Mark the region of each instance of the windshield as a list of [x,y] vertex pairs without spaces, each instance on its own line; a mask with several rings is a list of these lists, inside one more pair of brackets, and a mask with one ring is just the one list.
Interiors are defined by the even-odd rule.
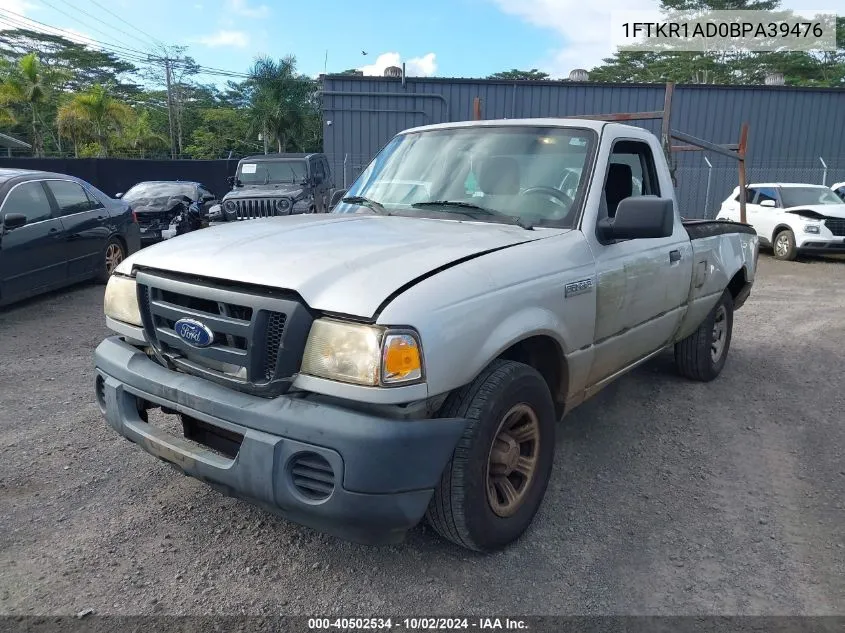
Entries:
[[278,160],[276,161],[259,161],[242,163],[238,168],[237,178],[244,184],[292,183],[299,183],[306,179],[307,174],[305,160]]
[[149,182],[145,183],[140,183],[132,187],[122,198],[129,202],[141,200],[147,200],[159,198],[169,198],[175,196],[186,196],[193,199],[195,195],[195,186],[188,183],[162,183]]
[[809,205],[843,204],[843,202],[833,191],[825,187],[782,187],[780,190],[784,208],[789,208],[798,206]]
[[[385,212],[400,215],[423,216],[454,214],[456,218],[495,222],[519,221],[527,225],[571,227],[577,218],[584,187],[583,173],[595,142],[595,133],[587,129],[503,126],[499,127],[471,127],[426,131],[397,136],[381,151],[354,183],[347,195],[379,203]],[[355,203],[341,203],[333,211],[337,213],[363,213],[371,212]],[[444,201],[450,204],[425,204]]]

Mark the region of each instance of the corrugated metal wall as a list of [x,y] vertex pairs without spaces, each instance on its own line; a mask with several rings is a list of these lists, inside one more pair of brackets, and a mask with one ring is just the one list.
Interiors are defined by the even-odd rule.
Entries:
[[[333,165],[336,184],[351,183],[380,148],[398,131],[424,124],[472,119],[474,98],[482,100],[482,119],[564,116],[659,110],[663,109],[664,85],[608,84],[558,82],[503,82],[483,80],[407,78],[404,88],[400,80],[374,77],[324,76],[324,149]],[[741,122],[750,122],[749,181],[773,180],[821,183],[824,174],[819,156],[828,164],[826,183],[845,180],[845,89],[797,89],[782,87],[741,87],[677,85],[673,96],[671,127],[717,143],[737,143]],[[713,217],[719,204],[736,184],[736,165],[729,159],[707,153],[713,169],[707,167],[702,152],[678,152],[678,198],[687,217]],[[634,122],[657,133],[660,121]]]

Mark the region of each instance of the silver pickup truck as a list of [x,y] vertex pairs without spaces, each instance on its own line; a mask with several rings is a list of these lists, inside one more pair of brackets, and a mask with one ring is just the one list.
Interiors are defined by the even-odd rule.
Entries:
[[[96,348],[96,399],[113,429],[155,456],[226,493],[259,504],[294,521],[361,543],[397,542],[424,517],[440,535],[464,547],[485,551],[503,547],[525,532],[542,502],[553,463],[556,421],[612,381],[662,351],[673,349],[680,374],[704,382],[718,377],[729,353],[734,312],[748,299],[755,273],[759,240],[751,227],[737,223],[681,220],[660,142],[646,130],[621,124],[572,119],[533,119],[444,124],[408,130],[396,136],[373,160],[332,213],[264,219],[190,233],[146,249],[124,261],[111,278],[105,294],[106,324],[116,333]],[[169,433],[155,409],[180,417],[183,434]]]

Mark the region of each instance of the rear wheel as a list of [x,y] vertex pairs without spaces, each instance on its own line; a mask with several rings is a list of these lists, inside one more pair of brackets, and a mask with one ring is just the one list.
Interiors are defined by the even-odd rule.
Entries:
[[464,417],[469,421],[462,437],[445,469],[426,514],[429,524],[442,536],[466,548],[481,551],[496,550],[519,538],[528,527],[541,504],[550,476],[554,454],[555,416],[551,394],[541,375],[531,367],[517,362],[497,360],[469,385],[450,395],[439,414],[443,417]]
[[690,379],[704,382],[711,381],[719,375],[726,361],[731,341],[733,317],[733,299],[727,289],[717,303],[695,332],[677,343],[674,349],[676,366],[680,374]]
[[794,234],[790,229],[782,229],[775,237],[773,244],[773,250],[775,258],[787,261],[792,261],[796,259],[797,255],[797,251]]
[[107,243],[97,277],[97,281],[101,283],[106,283],[111,275],[120,263],[125,259],[126,255],[125,249],[122,243],[119,239],[112,237]]

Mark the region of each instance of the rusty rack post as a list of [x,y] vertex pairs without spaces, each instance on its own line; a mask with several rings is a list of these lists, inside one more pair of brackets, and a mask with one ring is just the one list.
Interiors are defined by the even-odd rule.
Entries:
[[[661,119],[661,140],[673,180],[676,185],[673,152],[684,151],[710,151],[738,160],[738,176],[740,191],[744,193],[740,197],[740,221],[746,224],[746,211],[745,190],[747,185],[746,176],[746,160],[749,126],[748,122],[742,123],[739,144],[716,144],[673,129],[670,126],[672,97],[674,92],[674,83],[666,83],[664,99],[664,109],[659,111],[631,112],[596,115],[574,115],[563,118],[575,118],[613,122],[618,122]],[[672,145],[672,139],[683,141],[686,145]]]
[[473,119],[477,121],[482,119],[481,98],[476,96],[473,101]]

